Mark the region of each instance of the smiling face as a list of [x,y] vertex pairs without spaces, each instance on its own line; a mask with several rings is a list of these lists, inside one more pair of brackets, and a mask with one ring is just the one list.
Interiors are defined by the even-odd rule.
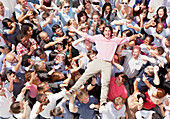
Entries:
[[136,48],[132,51],[132,55],[134,59],[137,59],[141,51],[139,51],[141,50]]
[[27,0],[20,0],[20,4],[24,7],[28,6],[27,5]]
[[122,6],[123,8],[127,7],[129,3],[128,0],[122,0]]
[[112,36],[111,31],[109,27],[105,27],[103,33],[104,37],[108,39],[109,38],[111,38],[111,34]]
[[164,15],[164,10],[163,9],[159,9],[158,14],[158,15],[161,19]]
[[69,3],[65,3],[63,7],[65,13],[68,13],[70,8],[70,4]]
[[27,32],[28,35],[31,36],[33,35],[33,30],[30,26]]
[[83,95],[80,99],[79,98],[80,102],[85,104],[89,102],[89,95]]
[[0,7],[0,14],[3,15],[4,13],[5,7],[4,9],[3,3]]

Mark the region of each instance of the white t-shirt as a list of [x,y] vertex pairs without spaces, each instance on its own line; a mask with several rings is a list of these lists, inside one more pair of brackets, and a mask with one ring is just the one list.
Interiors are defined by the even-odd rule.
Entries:
[[0,117],[8,118],[9,117],[13,114],[9,112],[10,108],[11,105],[13,101],[12,102],[13,93],[10,93],[5,87],[5,93],[6,97],[2,96],[0,96]]
[[125,117],[126,106],[124,104],[122,108],[123,109],[117,110],[115,109],[113,103],[114,102],[108,102],[106,105],[106,109],[107,111],[102,113],[102,115],[103,119],[119,119],[121,117]]
[[[141,119],[141,118],[144,119],[151,119],[151,116],[154,112],[155,114],[155,111],[141,110],[142,111],[138,111],[135,113],[136,119]],[[144,118],[142,118],[142,117],[143,117]]]
[[1,46],[5,47],[6,45],[6,43],[4,39],[0,36],[0,46]]

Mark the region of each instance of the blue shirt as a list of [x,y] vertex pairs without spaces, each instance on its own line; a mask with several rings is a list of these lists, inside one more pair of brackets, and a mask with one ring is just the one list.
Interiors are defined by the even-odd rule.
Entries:
[[147,77],[147,81],[148,80],[150,84],[154,85],[154,82],[153,84],[154,77],[152,76],[148,76],[144,71],[143,69],[142,73],[141,71],[139,75],[140,76],[136,77],[141,79],[138,83],[138,90],[141,92],[145,92],[149,89],[147,85],[146,85],[142,79],[143,79],[143,74]]
[[42,24],[46,21],[42,21],[40,24],[43,30],[44,31],[49,35],[50,39],[51,39],[54,33],[53,33],[52,29],[53,25],[58,24],[56,25],[60,25],[58,19],[57,18],[53,18],[52,20],[52,24],[48,24],[44,27],[42,27]]
[[[120,28],[121,33],[125,30],[129,29],[130,30],[131,30],[134,35],[135,31],[137,33],[141,33],[139,32],[134,30],[134,29],[127,27],[126,22],[126,20],[124,19],[119,21],[124,23],[124,25],[121,25]],[[135,27],[140,27],[133,21],[130,23]]]
[[75,12],[76,13],[75,9],[76,11],[76,8],[71,8],[70,6],[69,11],[67,15],[63,10],[62,8],[62,10],[58,12],[58,14],[61,20],[62,27],[66,25],[67,22],[71,19],[75,19],[74,16]]
[[[22,13],[21,9],[21,5],[19,4],[17,4],[14,10],[15,10],[16,19],[18,19],[18,18],[21,14]],[[40,13],[33,7],[33,3],[29,2],[27,2],[27,5],[31,8],[29,9],[33,9],[38,15]],[[27,10],[28,10],[28,9],[27,8]],[[26,10],[25,9],[25,11],[26,11]]]
[[98,104],[98,101],[94,98],[95,97],[91,95],[90,97],[89,95],[89,102],[85,104],[78,101],[77,105],[78,107],[78,112],[80,115],[79,119],[93,119],[95,116],[94,110],[89,108],[90,105],[93,104]]

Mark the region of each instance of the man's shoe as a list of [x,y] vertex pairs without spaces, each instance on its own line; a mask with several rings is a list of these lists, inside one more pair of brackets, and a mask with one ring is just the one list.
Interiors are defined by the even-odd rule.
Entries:
[[106,103],[105,103],[101,105],[99,109],[99,113],[105,113],[107,111],[106,107]]

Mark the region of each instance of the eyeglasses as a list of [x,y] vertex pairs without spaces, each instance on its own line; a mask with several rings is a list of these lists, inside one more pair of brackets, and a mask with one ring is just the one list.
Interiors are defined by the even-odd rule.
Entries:
[[64,8],[69,8],[71,6],[64,6]]
[[126,2],[122,2],[122,4],[129,4]]
[[91,2],[95,5],[99,5],[99,2]]

